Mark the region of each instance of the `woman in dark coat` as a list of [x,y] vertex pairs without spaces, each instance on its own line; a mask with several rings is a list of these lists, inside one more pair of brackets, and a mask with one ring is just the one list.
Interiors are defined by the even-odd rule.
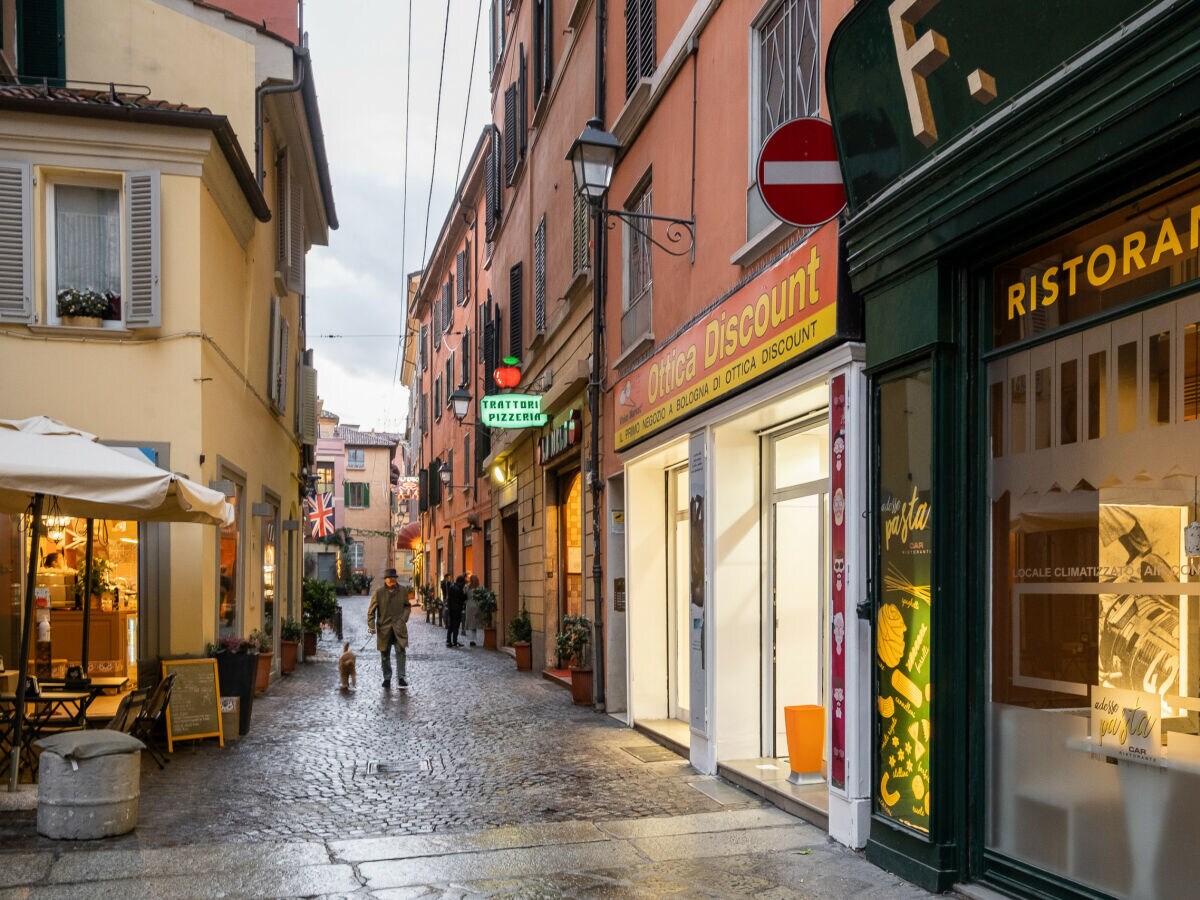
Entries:
[[459,630],[466,604],[466,575],[459,575],[446,592],[447,632],[447,647],[459,647]]

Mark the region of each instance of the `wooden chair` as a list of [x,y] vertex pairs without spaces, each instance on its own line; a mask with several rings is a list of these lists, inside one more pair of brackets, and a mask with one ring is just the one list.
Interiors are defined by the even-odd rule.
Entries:
[[160,769],[164,768],[168,759],[158,747],[155,732],[159,723],[163,721],[176,675],[172,673],[161,680],[154,688],[139,713],[133,721],[129,731],[131,735],[142,741]]

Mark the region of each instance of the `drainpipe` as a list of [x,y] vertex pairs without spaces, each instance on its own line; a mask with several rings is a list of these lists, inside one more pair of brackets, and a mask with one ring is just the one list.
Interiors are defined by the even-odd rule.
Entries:
[[[590,458],[589,462],[592,496],[592,508],[594,621],[594,705],[599,709],[605,708],[605,655],[603,618],[605,605],[601,528],[603,523],[600,507],[603,491],[600,469],[599,424],[603,364],[601,357],[605,286],[606,240],[602,199],[593,207],[593,260],[592,361],[588,397],[590,424]],[[606,92],[604,74],[607,13],[605,0],[597,0],[596,10],[595,87],[595,116],[603,123]]]
[[304,63],[309,54],[307,46],[298,46],[294,48],[295,69],[295,80],[289,84],[260,86],[256,89],[255,100],[255,177],[261,192],[264,178],[263,159],[263,139],[264,97],[269,94],[294,93],[303,86],[306,67]]

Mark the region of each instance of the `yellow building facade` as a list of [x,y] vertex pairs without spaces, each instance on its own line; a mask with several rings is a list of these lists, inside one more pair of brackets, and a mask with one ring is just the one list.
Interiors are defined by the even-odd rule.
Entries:
[[[156,671],[160,658],[203,653],[206,644],[263,630],[277,647],[282,618],[299,618],[303,497],[316,437],[316,375],[306,363],[304,324],[304,253],[337,226],[308,51],[212,6],[165,0],[63,0],[59,22],[63,46],[55,76],[25,68],[20,54],[28,33],[2,49],[22,82],[0,87],[0,376],[0,419],[47,415],[97,435],[103,442],[138,447],[160,465],[226,491],[237,510],[237,522],[226,530],[183,524],[98,523],[97,541],[112,553],[115,581],[89,598],[70,590],[51,595],[60,619],[87,601],[99,612],[128,613],[119,644],[90,662],[93,671]],[[40,581],[80,580],[81,522],[71,522],[39,539]],[[0,583],[19,597],[19,561],[33,535],[17,520],[0,524]],[[20,629],[14,608],[0,610],[0,654],[14,660]],[[75,663],[75,647],[52,626],[52,658]],[[66,313],[99,297],[109,301],[101,315],[81,319]]]

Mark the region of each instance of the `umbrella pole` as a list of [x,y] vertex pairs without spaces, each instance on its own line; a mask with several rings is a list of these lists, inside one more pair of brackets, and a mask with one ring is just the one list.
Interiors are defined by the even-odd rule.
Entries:
[[11,750],[9,792],[16,792],[19,779],[20,751],[25,710],[26,680],[30,648],[30,638],[33,613],[33,602],[38,556],[38,537],[44,498],[44,494],[38,493],[34,495],[31,513],[32,523],[24,601],[24,614],[22,620],[22,635],[18,663],[18,673],[15,703],[15,716],[13,742]]
[[81,658],[81,665],[84,678],[88,677],[91,608],[91,597],[90,592],[93,561],[94,535],[94,520],[88,517],[86,528],[85,557],[85,584],[83,594],[83,611],[82,618],[83,624]]

